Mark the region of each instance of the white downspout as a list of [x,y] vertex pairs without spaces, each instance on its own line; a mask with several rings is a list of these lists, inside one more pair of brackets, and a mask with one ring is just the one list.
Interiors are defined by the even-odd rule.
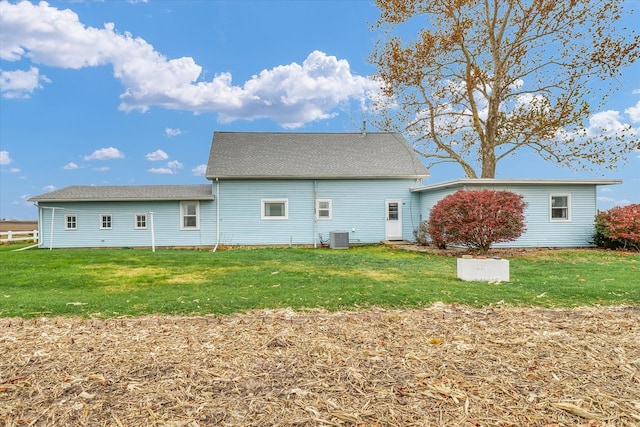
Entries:
[[212,252],[216,252],[220,242],[220,208],[219,206],[220,202],[220,198],[219,181],[217,177],[216,179],[216,194],[215,198],[216,208],[216,242],[215,246],[212,251]]

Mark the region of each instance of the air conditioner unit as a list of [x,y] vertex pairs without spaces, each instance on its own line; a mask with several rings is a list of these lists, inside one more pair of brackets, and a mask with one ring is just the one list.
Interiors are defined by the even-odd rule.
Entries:
[[349,249],[349,231],[331,231],[330,234],[330,248],[335,249]]

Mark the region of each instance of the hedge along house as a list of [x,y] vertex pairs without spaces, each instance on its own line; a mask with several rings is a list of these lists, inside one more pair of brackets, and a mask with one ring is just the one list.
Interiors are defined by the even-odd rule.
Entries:
[[214,132],[206,175],[212,181],[216,200],[216,244],[319,244],[329,240],[331,231],[348,232],[349,242],[368,243],[389,240],[408,240],[413,238],[413,229],[419,225],[419,194],[410,192],[411,187],[419,186],[429,173],[402,135],[397,133],[253,133]]
[[422,219],[428,219],[431,209],[441,199],[460,190],[478,190],[482,189],[507,190],[522,195],[526,204],[525,213],[526,231],[515,241],[493,245],[497,247],[580,247],[593,246],[594,220],[597,213],[597,186],[619,184],[621,180],[551,180],[529,179],[460,179],[441,183],[414,188],[410,191],[420,194],[420,211]]
[[70,186],[28,199],[37,203],[39,212],[39,246],[47,248],[95,247],[190,246],[212,245],[215,234],[213,218],[214,202],[210,184],[198,185],[140,186]]

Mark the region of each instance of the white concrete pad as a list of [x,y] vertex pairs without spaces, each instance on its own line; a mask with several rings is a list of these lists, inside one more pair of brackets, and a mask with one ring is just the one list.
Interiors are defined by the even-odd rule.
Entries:
[[504,259],[457,258],[457,277],[464,281],[504,282],[510,281],[509,268],[509,261]]

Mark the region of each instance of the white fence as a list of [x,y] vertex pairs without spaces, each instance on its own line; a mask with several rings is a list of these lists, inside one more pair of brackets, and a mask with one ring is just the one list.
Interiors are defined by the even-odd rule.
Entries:
[[11,242],[25,241],[29,241],[38,242],[38,230],[32,230],[30,231],[12,231],[0,232],[0,243]]

